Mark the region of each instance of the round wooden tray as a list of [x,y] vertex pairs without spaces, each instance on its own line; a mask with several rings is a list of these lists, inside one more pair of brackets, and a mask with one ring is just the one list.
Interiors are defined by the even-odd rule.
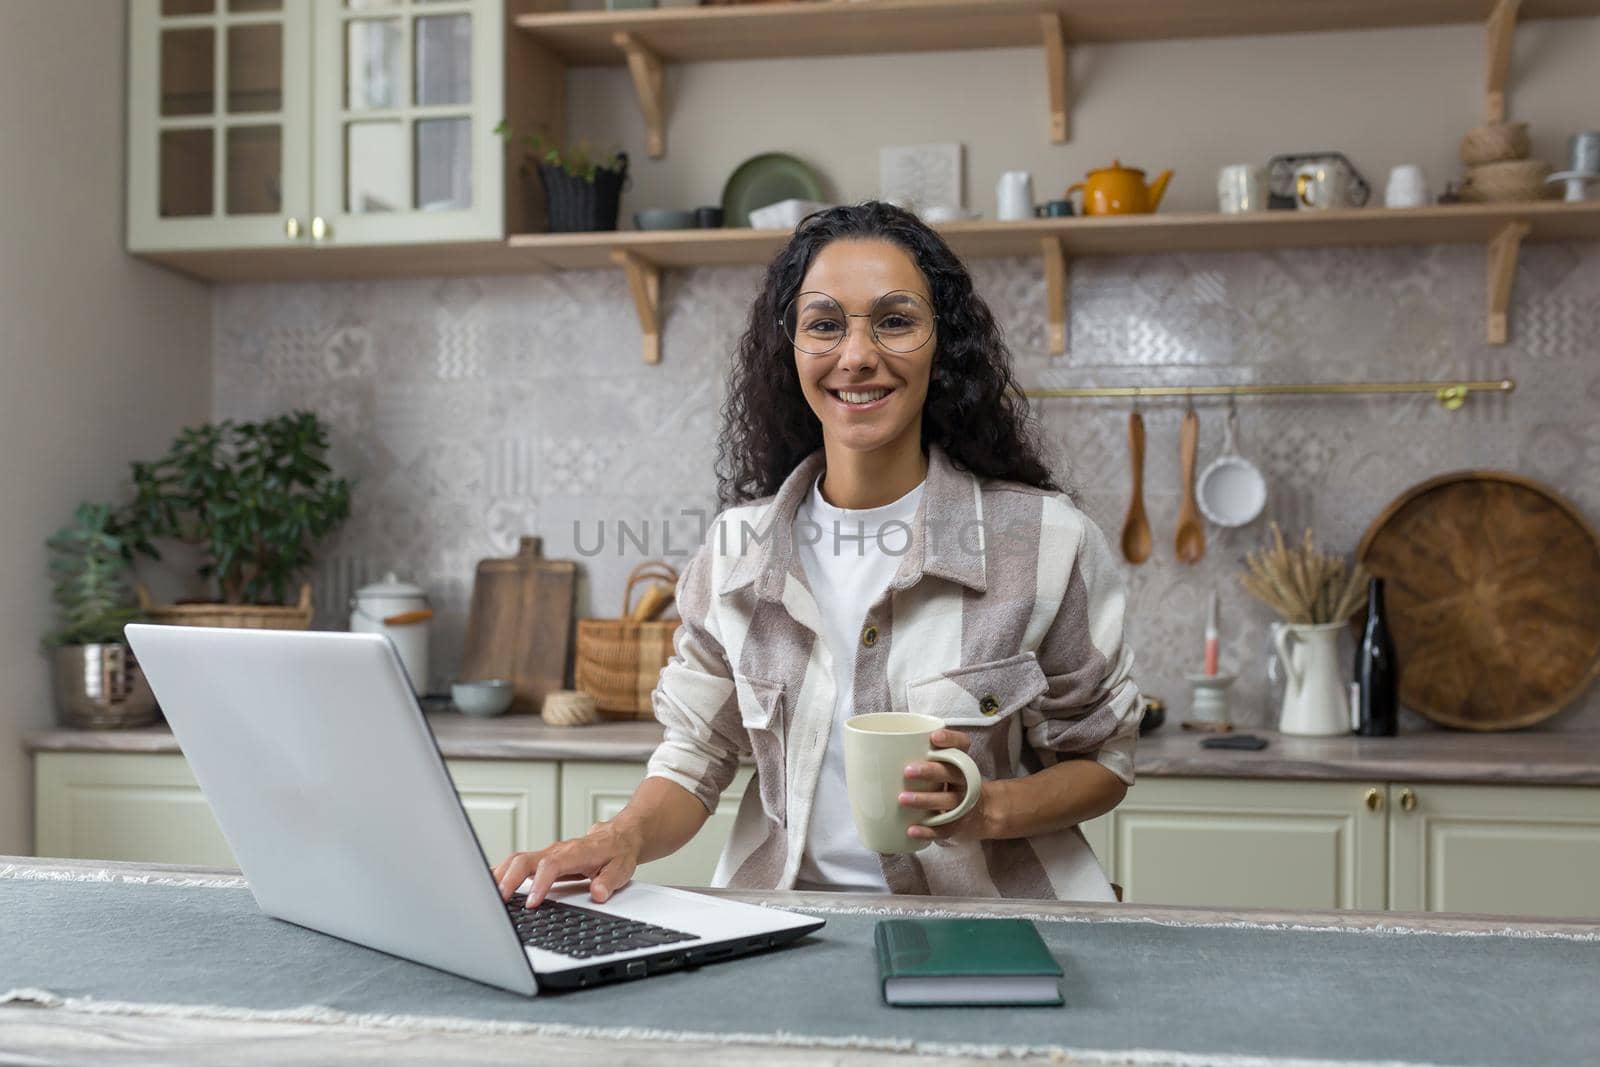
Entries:
[[1401,702],[1440,725],[1485,732],[1529,726],[1552,716],[1580,695],[1600,671],[1600,537],[1570,503],[1533,480],[1502,472],[1470,471],[1444,475],[1407,490],[1376,519],[1360,542],[1356,557],[1386,583],[1386,612],[1401,670]]

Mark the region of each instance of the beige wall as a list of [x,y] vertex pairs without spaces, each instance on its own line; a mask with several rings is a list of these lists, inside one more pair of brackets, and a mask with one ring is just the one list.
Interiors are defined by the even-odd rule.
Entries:
[[159,451],[179,425],[207,417],[210,385],[210,307],[207,289],[127,258],[123,253],[124,5],[113,0],[6,0],[0,27],[0,419],[0,740],[0,854],[31,849],[31,773],[17,739],[22,731],[54,722],[46,660],[38,648],[40,632],[52,623],[43,541],[83,498],[111,500],[126,481],[128,458]]
[[[1223,165],[1305,150],[1340,149],[1363,171],[1379,195],[1390,166],[1420,162],[1437,190],[1460,171],[1456,154],[1461,134],[1483,118],[1484,34],[1478,26],[1448,27],[1081,47],[1072,52],[1075,105],[1072,142],[1056,147],[1047,138],[1043,51],[1028,49],[853,58],[723,62],[671,68],[667,159],[652,162],[645,156],[643,125],[623,68],[575,70],[569,86],[569,135],[624,146],[637,166],[623,210],[717,203],[724,180],[740,161],[762,150],[788,150],[816,167],[842,202],[876,195],[879,145],[955,141],[966,144],[967,206],[994,217],[994,184],[1005,169],[1029,169],[1041,200],[1116,156],[1130,166],[1177,170],[1164,207],[1170,210],[1214,210],[1215,171]],[[1600,18],[1525,22],[1517,31],[1511,95],[1512,118],[1531,121],[1536,156],[1564,165],[1567,139],[1575,130],[1600,128],[1595,60],[1600,54]]]

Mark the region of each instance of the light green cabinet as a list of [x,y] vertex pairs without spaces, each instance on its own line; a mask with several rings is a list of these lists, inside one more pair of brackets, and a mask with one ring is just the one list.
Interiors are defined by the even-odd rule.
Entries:
[[40,752],[35,757],[35,851],[42,856],[225,866],[235,866],[234,859],[183,757],[173,754],[73,753]]
[[1555,917],[1600,917],[1600,789],[1585,788],[1396,784],[1390,792],[1389,905],[1393,909]]
[[519,197],[508,208],[506,191],[517,172],[494,126],[505,117],[520,129],[539,128],[561,137],[565,73],[509,24],[514,14],[547,6],[555,0],[129,0],[127,241],[130,252],[353,246],[405,243],[496,241],[526,225]]
[[1382,784],[1147,777],[1139,781],[1116,810],[1082,827],[1112,881],[1121,885],[1128,902],[1212,906],[1382,909],[1385,905],[1384,855],[1387,823],[1381,803],[1369,808],[1368,794],[1382,798]]
[[312,209],[311,119],[313,86],[310,55],[312,0],[130,0],[128,31],[127,241],[130,251],[275,246],[296,238],[285,235],[288,219],[304,224]]
[[[183,757],[178,754],[88,753],[39,752],[36,756],[35,850],[43,856],[227,866],[236,864]],[[486,857],[494,864],[511,851],[538,849],[556,839],[559,769],[555,763],[526,761],[451,761],[446,762]]]
[[[600,762],[563,764],[561,794],[561,837],[581,836],[596,822],[610,819],[619,813],[645,775],[645,767],[639,763]],[[731,834],[734,816],[754,769],[741,768],[717,808],[691,842],[672,855],[641,866],[637,877],[660,884],[686,886],[709,886],[721,851]]]
[[1112,879],[1123,886],[1126,899],[1141,903],[1193,905],[1382,909],[1600,919],[1600,788],[1279,781],[1148,777],[1140,780],[1116,810],[1081,827]]

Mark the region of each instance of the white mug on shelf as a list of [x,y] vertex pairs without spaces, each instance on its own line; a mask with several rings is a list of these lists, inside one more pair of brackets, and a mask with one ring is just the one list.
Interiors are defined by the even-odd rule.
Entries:
[[1252,164],[1236,164],[1223,167],[1218,173],[1217,190],[1219,210],[1226,215],[1266,210],[1268,189],[1265,169]]
[[1295,197],[1297,210],[1323,210],[1351,207],[1351,192],[1354,175],[1348,167],[1337,161],[1330,161],[1304,164],[1295,170]]
[[996,187],[997,219],[1007,221],[1033,219],[1035,211],[1031,175],[1025,171],[1007,171],[1001,175]]
[[1421,167],[1414,164],[1404,164],[1394,167],[1390,172],[1385,190],[1385,206],[1389,208],[1414,208],[1428,205],[1431,199],[1426,179]]

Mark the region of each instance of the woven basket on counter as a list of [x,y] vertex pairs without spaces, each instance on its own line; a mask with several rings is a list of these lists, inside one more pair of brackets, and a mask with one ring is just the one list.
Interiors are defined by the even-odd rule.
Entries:
[[313,618],[312,590],[309,584],[301,584],[297,603],[290,605],[255,605],[208,602],[161,605],[152,604],[147,590],[141,585],[135,586],[140,610],[153,623],[171,625],[296,630],[310,629]]
[[[660,560],[642,563],[630,573],[625,590],[622,617],[617,619],[578,619],[575,661],[575,682],[577,689],[594,697],[600,714],[613,718],[649,718],[653,715],[650,698],[661,671],[673,652],[673,638],[682,620],[638,620],[639,610],[632,605],[634,587],[647,579],[665,579],[669,591],[675,588],[678,576],[674,568]],[[663,603],[660,593],[652,586],[640,606],[651,616],[670,603],[670,594]]]

